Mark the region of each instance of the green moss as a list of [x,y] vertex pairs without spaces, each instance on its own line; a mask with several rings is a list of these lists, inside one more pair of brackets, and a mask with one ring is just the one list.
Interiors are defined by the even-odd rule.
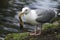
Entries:
[[56,38],[60,39],[60,34],[58,34],[57,33]]
[[60,24],[56,24],[56,25],[52,23],[48,23],[50,24],[44,24],[42,28],[42,30],[53,29],[55,29],[60,27]]
[[8,34],[5,38],[5,40],[22,40],[26,39],[29,35],[28,31],[27,33],[16,33]]
[[[50,40],[53,40],[54,39],[54,40],[59,40],[60,39],[60,32],[56,32],[54,30],[56,30],[57,29],[60,28],[60,21],[57,21],[57,23],[55,22],[54,23],[43,24],[43,26],[42,26],[42,31],[43,31],[43,33],[40,36],[36,37],[35,36],[33,37],[33,36],[29,36],[29,33],[28,32],[25,32],[25,33],[12,33],[12,34],[9,34],[5,37],[5,40],[47,40],[50,39]],[[47,30],[50,29],[51,31],[49,31],[51,34],[47,33],[45,30]],[[46,34],[45,35],[43,35],[44,32],[46,32]],[[52,31],[52,32],[51,31]]]

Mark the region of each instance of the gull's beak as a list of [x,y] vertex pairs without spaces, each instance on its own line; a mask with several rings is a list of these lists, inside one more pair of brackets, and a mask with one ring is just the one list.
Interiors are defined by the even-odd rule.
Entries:
[[20,12],[20,16],[24,15],[24,13],[22,12]]

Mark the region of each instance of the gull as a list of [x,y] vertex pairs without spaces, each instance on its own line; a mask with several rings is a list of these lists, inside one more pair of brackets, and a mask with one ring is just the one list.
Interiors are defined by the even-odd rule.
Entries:
[[[23,14],[24,18],[25,16],[26,22],[27,23],[35,26],[35,29],[33,33],[30,33],[30,35],[40,35],[42,30],[42,24],[45,23],[51,22],[51,20],[55,18],[56,14],[54,10],[48,9],[41,9],[43,8],[39,9],[32,9],[28,7],[24,7],[23,9],[22,7],[22,10],[19,14],[19,19],[22,21],[20,23],[23,27],[23,23],[21,18]],[[38,27],[40,28],[37,28]]]

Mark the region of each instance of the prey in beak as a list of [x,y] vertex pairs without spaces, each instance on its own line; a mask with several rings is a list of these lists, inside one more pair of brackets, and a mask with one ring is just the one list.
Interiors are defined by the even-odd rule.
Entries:
[[20,16],[23,16],[25,14],[22,12],[20,12]]
[[23,29],[23,25],[22,16],[25,14],[21,12],[19,14],[19,18],[20,22],[19,20],[20,26],[21,31]]

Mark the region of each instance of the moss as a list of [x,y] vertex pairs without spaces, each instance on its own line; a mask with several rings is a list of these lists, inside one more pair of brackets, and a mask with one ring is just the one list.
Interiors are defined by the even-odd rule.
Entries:
[[50,24],[44,24],[42,28],[42,30],[53,29],[55,29],[60,27],[60,24],[56,24],[56,25],[52,23],[48,23]]
[[25,40],[29,35],[29,33],[27,32],[25,33],[16,33],[8,34],[5,38],[5,40]]
[[56,38],[59,38],[60,40],[60,34],[58,34],[57,33]]
[[[8,34],[5,38],[5,40],[60,40],[60,31],[58,31],[60,30],[59,27],[60,29],[60,22],[59,24],[60,21],[56,21],[59,23],[54,22],[54,23],[43,24],[42,28],[42,32],[43,31],[41,35],[36,37],[34,36],[29,36],[29,33],[28,32],[20,33],[16,33]],[[49,29],[52,30],[47,32],[44,30],[47,30]],[[59,29],[56,31],[54,30]],[[44,33],[45,31],[46,33],[47,34]],[[51,31],[52,31],[52,32],[51,33]],[[49,33],[48,34],[48,32],[49,32]]]

